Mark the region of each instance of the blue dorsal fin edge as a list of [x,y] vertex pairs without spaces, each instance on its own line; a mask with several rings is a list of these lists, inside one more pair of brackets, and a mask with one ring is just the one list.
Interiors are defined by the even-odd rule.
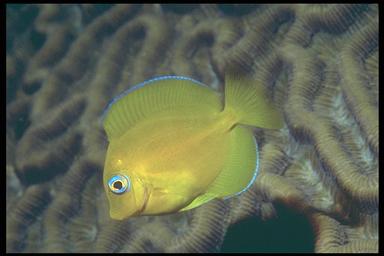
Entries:
[[254,143],[256,148],[256,164],[254,172],[254,174],[251,180],[248,184],[244,189],[240,191],[235,194],[227,196],[223,198],[224,200],[227,199],[231,198],[235,196],[237,196],[248,190],[253,183],[254,183],[259,172],[259,156],[258,145],[255,137],[253,136]]
[[187,80],[201,86],[208,87],[208,86],[198,81],[188,77],[171,75],[167,75],[165,76],[161,76],[152,78],[141,83],[137,84],[132,87],[128,89],[127,89],[113,98],[107,105],[104,109],[100,119],[100,124],[102,124],[106,116],[113,104],[114,104],[119,100],[130,93],[147,85],[153,84],[156,82],[163,80]]

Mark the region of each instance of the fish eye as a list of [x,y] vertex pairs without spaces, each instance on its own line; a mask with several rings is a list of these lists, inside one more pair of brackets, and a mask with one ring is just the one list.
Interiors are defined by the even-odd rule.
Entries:
[[130,180],[128,177],[128,176],[118,174],[113,176],[109,179],[108,184],[110,191],[116,194],[121,194],[125,192],[130,190]]

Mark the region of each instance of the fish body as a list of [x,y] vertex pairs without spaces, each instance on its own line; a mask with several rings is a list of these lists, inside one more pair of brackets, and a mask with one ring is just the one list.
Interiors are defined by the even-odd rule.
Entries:
[[[251,81],[233,76],[226,78],[226,99],[224,108],[219,94],[213,90],[190,78],[175,76],[168,76],[153,79],[143,83],[121,96],[108,107],[104,121],[104,125],[109,141],[104,170],[104,186],[110,206],[110,217],[121,220],[136,215],[156,215],[192,209],[215,198],[226,198],[240,193],[249,187],[255,179],[258,171],[258,157],[257,144],[250,128],[244,124],[268,128],[281,128],[281,118],[265,99],[261,87],[255,87]],[[250,95],[257,98],[256,103]]]

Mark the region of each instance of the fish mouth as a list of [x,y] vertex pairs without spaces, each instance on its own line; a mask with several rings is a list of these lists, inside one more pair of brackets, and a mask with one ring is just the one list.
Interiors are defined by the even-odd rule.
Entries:
[[140,210],[137,210],[128,214],[123,214],[119,212],[114,211],[110,211],[110,218],[116,220],[121,221],[129,219],[131,217],[137,216],[140,212]]
[[127,218],[120,214],[115,214],[110,212],[110,215],[111,219],[121,221],[125,219]]

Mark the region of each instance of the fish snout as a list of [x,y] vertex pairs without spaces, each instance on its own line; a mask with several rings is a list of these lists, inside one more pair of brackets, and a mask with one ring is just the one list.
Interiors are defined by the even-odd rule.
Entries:
[[110,217],[115,220],[123,220],[136,215],[137,213],[137,209],[131,209],[127,211],[128,210],[120,211],[116,211],[112,209],[110,211]]

